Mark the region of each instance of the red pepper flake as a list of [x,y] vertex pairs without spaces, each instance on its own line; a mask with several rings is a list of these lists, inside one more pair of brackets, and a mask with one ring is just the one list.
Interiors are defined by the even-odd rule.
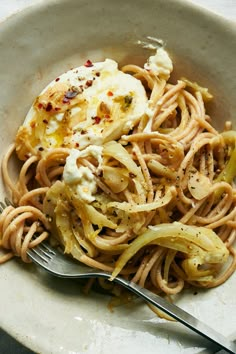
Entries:
[[75,144],[75,147],[79,148],[77,147],[79,147],[79,143],[77,141]]
[[86,67],[92,67],[93,65],[93,63],[89,60],[88,59],[84,65]]
[[107,96],[113,96],[113,92],[109,91],[107,92]]
[[51,111],[53,107],[51,103],[52,102],[48,102],[47,106],[46,107],[46,111],[49,112]]
[[34,122],[33,120],[30,124],[31,128],[35,128],[36,124],[35,120]]
[[105,114],[104,117],[104,118],[109,119],[110,117],[110,115],[109,114]]
[[43,104],[41,103],[40,104],[39,102],[38,107],[40,110],[43,106]]
[[43,119],[43,123],[48,124],[48,120],[47,119]]
[[59,77],[54,80],[57,82],[61,79]]
[[62,108],[59,107],[55,107],[55,111],[58,111]]
[[101,120],[101,118],[97,116],[91,118],[94,120],[93,126],[95,124],[99,124]]
[[85,86],[85,88],[87,88],[91,86],[92,86],[93,82],[93,80],[87,80]]
[[95,76],[96,75],[98,78],[100,76],[100,72],[96,72]]

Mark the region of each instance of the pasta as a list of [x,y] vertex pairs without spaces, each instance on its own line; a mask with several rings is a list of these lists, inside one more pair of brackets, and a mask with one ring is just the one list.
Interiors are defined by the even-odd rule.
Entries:
[[[18,130],[15,141],[10,147],[2,162],[2,174],[5,185],[11,192],[12,204],[3,209],[0,218],[0,246],[3,251],[0,264],[18,255],[25,262],[29,262],[26,249],[34,247],[46,238],[61,246],[65,253],[90,266],[111,272],[111,281],[119,274],[157,293],[169,295],[179,294],[187,285],[208,288],[220,285],[232,275],[236,266],[236,254],[234,248],[236,229],[236,194],[234,178],[236,174],[236,134],[230,122],[226,122],[224,131],[220,133],[212,126],[210,116],[206,113],[205,102],[213,98],[207,90],[183,78],[175,83],[171,82],[172,61],[164,48],[159,48],[154,56],[149,57],[143,68],[135,65],[127,65],[120,69],[106,69],[104,64],[112,66],[114,62],[93,63],[88,60],[82,68],[73,69],[70,73],[78,79],[76,84],[59,77],[36,98],[30,116]],[[17,181],[13,181],[9,173],[9,160],[15,152],[23,162]]]

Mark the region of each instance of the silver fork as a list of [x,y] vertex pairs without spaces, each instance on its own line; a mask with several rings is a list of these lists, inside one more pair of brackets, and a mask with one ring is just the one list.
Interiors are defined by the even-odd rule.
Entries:
[[[119,276],[117,276],[113,281],[123,286],[156,307],[196,333],[214,343],[213,351],[223,349],[229,353],[236,354],[236,344],[230,341],[219,333],[179,307],[169,302],[163,298],[140,286],[130,281]],[[101,277],[106,279],[110,279],[111,273],[91,268],[81,263],[70,258],[51,246],[48,242],[45,241],[34,248],[28,250],[27,253],[31,260],[36,264],[40,266],[52,275],[64,278],[94,278]],[[10,204],[9,200],[5,199],[5,203],[0,202],[0,214],[6,206]]]
[[[219,347],[214,349],[222,348],[229,353],[236,354],[236,344],[227,340],[226,338],[219,333],[185,311],[161,297],[142,287],[130,281],[118,276],[113,281],[123,286],[153,305],[181,323],[190,329],[217,345]],[[65,278],[89,278],[100,277],[108,279],[112,276],[110,273],[91,268],[66,256],[56,249],[51,247],[51,245],[45,241],[36,247],[27,251],[27,253],[31,260],[53,275]]]

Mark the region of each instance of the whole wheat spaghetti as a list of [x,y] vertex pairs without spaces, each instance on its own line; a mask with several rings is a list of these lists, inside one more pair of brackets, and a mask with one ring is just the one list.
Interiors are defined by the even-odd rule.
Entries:
[[[26,121],[19,129],[14,143],[10,147],[2,162],[2,176],[7,189],[11,191],[12,204],[2,211],[0,218],[0,246],[4,252],[0,259],[1,264],[14,256],[18,256],[28,263],[27,249],[35,246],[48,236],[62,246],[65,253],[92,267],[110,271],[112,279],[120,273],[131,280],[155,292],[170,295],[181,292],[187,284],[208,288],[216,286],[226,281],[236,268],[236,254],[234,248],[236,229],[236,192],[234,182],[236,171],[236,132],[232,130],[230,123],[226,122],[224,132],[218,132],[213,126],[205,108],[205,102],[212,98],[207,90],[185,79],[172,83],[169,77],[172,70],[172,63],[167,53],[161,48],[145,63],[144,68],[133,65],[128,65],[119,70],[115,62],[107,60],[101,63],[93,63],[88,60],[82,67],[71,70],[72,79],[66,74],[56,79],[37,97]],[[8,166],[9,160],[15,151],[23,162],[17,183],[10,177]]]

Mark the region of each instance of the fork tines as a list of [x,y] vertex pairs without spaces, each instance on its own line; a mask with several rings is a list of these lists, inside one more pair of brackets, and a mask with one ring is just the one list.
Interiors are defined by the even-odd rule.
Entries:
[[53,258],[56,254],[45,242],[42,242],[42,243],[38,245],[34,248],[29,249],[27,252],[27,254],[30,256],[28,257],[33,257],[37,256],[42,260],[47,263],[47,262]]
[[3,211],[6,207],[6,205],[2,202],[0,202],[0,213],[4,212]]
[[0,201],[0,213],[2,213],[4,209],[8,206],[13,205],[10,200],[6,197],[4,198],[4,202]]

